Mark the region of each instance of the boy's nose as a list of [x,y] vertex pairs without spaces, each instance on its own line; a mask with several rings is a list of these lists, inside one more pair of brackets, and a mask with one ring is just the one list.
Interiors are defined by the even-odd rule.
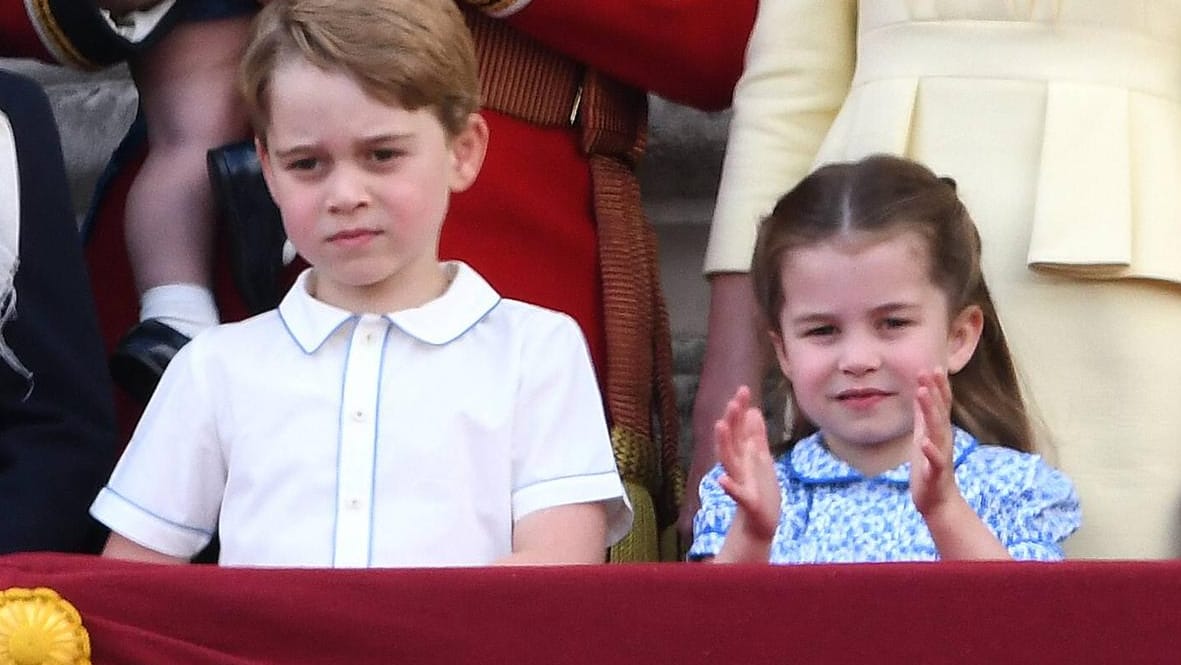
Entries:
[[348,167],[339,167],[329,176],[326,203],[330,212],[337,213],[348,213],[368,204],[368,195],[362,179]]

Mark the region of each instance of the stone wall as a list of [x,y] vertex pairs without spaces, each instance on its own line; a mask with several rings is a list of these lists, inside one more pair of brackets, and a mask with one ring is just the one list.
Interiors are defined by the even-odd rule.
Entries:
[[[674,336],[675,367],[679,402],[683,416],[682,440],[687,442],[689,410],[697,384],[708,296],[700,268],[723,153],[728,114],[704,113],[652,97],[649,154],[640,172],[647,213],[658,231],[661,250],[662,280],[668,301]],[[40,81],[48,92],[60,130],[74,206],[81,218],[104,164],[133,119],[137,95],[125,68],[119,67],[95,73],[84,74],[28,61],[0,59],[0,67],[20,71]]]

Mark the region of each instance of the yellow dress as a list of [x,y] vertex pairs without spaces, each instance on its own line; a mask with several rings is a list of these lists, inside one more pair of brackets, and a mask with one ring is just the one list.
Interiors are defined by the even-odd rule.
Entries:
[[1159,558],[1181,556],[1181,0],[810,0],[763,0],[747,54],[747,69],[736,91],[735,110],[706,266],[709,271],[747,271],[757,220],[816,164],[884,152],[907,155],[954,179],[983,237],[985,273],[1016,358],[1032,413],[1048,435],[1041,447],[1077,483],[1083,507],[1083,527],[1066,545],[1074,557]]

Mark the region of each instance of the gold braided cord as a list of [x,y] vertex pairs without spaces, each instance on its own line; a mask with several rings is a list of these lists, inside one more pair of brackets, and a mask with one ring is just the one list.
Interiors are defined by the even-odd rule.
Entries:
[[98,65],[84,56],[71,42],[58,22],[50,7],[50,0],[33,0],[33,7],[38,24],[42,26],[46,34],[54,43],[61,55],[67,58],[73,66],[83,69],[93,70],[98,69]]
[[663,476],[660,457],[650,438],[643,434],[617,424],[611,427],[611,440],[620,474],[625,481],[633,482],[642,486],[654,497],[658,494],[661,488]]
[[633,527],[625,538],[611,547],[608,552],[608,561],[612,563],[641,562],[649,562],[661,560],[662,549],[658,534],[654,505],[651,497],[646,488],[634,482],[625,481],[624,486],[633,510]]

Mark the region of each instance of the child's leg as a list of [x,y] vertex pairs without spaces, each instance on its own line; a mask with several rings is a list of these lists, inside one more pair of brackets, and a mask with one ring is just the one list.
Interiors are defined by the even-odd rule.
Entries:
[[236,69],[248,34],[249,16],[178,24],[164,39],[131,64],[148,127],[149,153],[126,199],[126,235],[128,252],[141,300],[141,320],[158,319],[189,337],[219,319],[210,289],[214,232],[212,194],[206,172],[206,150],[247,136],[249,125],[234,85]]

